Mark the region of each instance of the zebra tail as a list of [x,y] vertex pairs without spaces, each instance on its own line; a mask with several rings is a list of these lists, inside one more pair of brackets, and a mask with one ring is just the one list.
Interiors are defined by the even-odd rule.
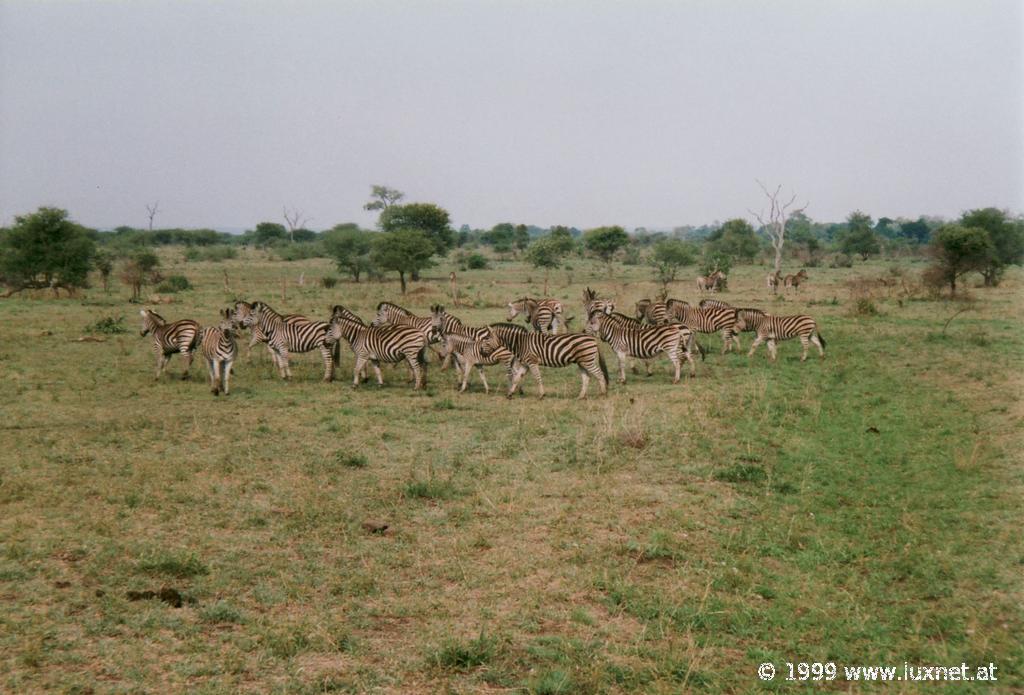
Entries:
[[334,343],[332,350],[332,360],[336,368],[340,365],[340,354],[341,340]]

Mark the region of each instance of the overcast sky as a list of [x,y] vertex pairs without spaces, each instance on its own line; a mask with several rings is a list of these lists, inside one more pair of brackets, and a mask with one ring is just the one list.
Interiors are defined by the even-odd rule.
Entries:
[[251,227],[260,220],[282,221],[283,206],[301,210],[313,230],[351,220],[371,227],[376,216],[362,209],[375,182],[403,190],[409,201],[434,201],[449,210],[456,226],[488,227],[503,221],[588,227],[609,224],[658,228],[745,216],[764,203],[756,178],[796,193],[814,220],[840,220],[855,208],[879,216],[957,215],[964,209],[991,205],[1024,212],[1023,3],[1014,0],[643,2],[480,0],[472,2],[40,2],[0,0],[0,224],[44,204],[64,207],[83,225],[147,225],[146,204],[160,201],[155,226]]

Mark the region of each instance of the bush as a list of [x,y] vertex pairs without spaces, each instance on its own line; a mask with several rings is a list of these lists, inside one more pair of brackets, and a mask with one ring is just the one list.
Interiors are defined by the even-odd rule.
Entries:
[[333,277],[329,276],[326,276],[321,279],[321,282],[324,288],[329,289],[334,288],[338,282],[338,278]]
[[851,268],[853,265],[853,258],[846,254],[837,254],[833,259],[829,266],[832,268]]
[[292,261],[303,260],[313,258],[324,257],[325,253],[322,244],[315,242],[280,243],[272,247],[271,251],[279,260]]
[[232,259],[236,258],[238,254],[237,249],[233,246],[222,244],[203,247],[188,247],[184,252],[184,259],[189,262],[201,261],[214,262],[220,262],[228,259]]
[[853,310],[854,315],[861,316],[876,316],[880,313],[873,301],[869,297],[858,298],[854,305]]
[[85,332],[90,333],[115,334],[121,334],[126,333],[128,329],[124,326],[124,317],[122,316],[115,319],[109,316],[96,321],[97,322],[86,327]]
[[469,255],[466,261],[466,266],[470,269],[478,270],[481,269],[487,269],[489,265],[487,258],[477,252]]
[[179,275],[170,275],[163,282],[156,287],[156,291],[162,293],[174,293],[192,289],[190,282],[185,276]]

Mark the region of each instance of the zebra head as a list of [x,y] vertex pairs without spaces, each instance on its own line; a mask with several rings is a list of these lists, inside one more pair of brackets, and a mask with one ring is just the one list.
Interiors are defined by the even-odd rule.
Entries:
[[143,309],[139,311],[142,318],[142,328],[140,331],[140,336],[145,336],[151,331],[165,323],[165,320],[159,314],[148,309]]
[[652,304],[652,300],[648,299],[641,299],[636,303],[635,308],[636,319],[642,319],[646,316],[647,308]]
[[217,327],[226,335],[230,337],[234,337],[234,333],[239,327],[239,323],[235,320],[233,310],[230,308],[225,308],[219,312],[220,314],[220,320]]
[[255,321],[254,310],[254,304],[239,300],[235,302],[232,317],[236,324],[242,327],[251,327]]
[[431,305],[431,330],[429,338],[432,341],[441,340],[444,336],[444,329],[446,320],[448,316],[443,305]]
[[590,313],[584,328],[585,332],[592,335],[599,335],[603,326],[609,315],[600,309],[595,308]]

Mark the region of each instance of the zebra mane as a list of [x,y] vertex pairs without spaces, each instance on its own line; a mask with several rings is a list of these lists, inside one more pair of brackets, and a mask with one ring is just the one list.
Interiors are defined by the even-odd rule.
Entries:
[[161,324],[167,323],[163,316],[158,314],[154,311],[150,309],[144,309],[148,316],[153,318],[157,320]]
[[383,301],[378,304],[376,309],[378,312],[386,307],[401,313],[408,316],[413,316],[412,312],[398,305],[387,301]]

